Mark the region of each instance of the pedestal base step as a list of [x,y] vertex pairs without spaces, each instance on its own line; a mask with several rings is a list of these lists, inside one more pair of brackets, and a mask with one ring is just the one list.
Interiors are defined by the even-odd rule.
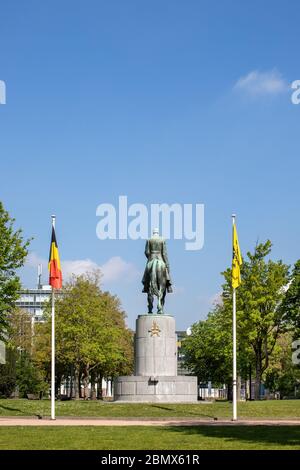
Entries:
[[121,376],[116,379],[114,386],[115,393],[114,397],[117,401],[154,403],[158,402],[175,403],[197,402],[197,378],[192,376],[165,376],[157,377],[153,376],[149,377],[141,376]]

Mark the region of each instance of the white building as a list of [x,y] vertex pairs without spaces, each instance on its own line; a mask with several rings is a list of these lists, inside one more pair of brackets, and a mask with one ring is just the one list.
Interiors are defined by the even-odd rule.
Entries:
[[32,320],[35,323],[43,321],[43,309],[45,304],[51,296],[51,286],[47,285],[42,285],[40,283],[36,289],[24,289],[19,292],[19,297],[17,301],[16,300],[16,305],[18,308],[26,310],[27,312],[31,314]]

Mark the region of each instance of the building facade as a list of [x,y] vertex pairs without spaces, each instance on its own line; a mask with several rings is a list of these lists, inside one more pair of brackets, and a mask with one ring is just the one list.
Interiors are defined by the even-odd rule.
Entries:
[[43,313],[44,307],[46,302],[48,302],[51,296],[51,286],[47,285],[40,285],[40,283],[36,289],[22,289],[19,293],[19,297],[16,302],[16,306],[21,309],[26,310],[31,316],[33,323],[43,322]]

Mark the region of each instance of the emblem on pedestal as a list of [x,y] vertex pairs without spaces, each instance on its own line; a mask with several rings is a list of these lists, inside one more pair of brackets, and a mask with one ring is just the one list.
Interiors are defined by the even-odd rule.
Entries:
[[153,320],[152,326],[150,330],[149,331],[151,337],[156,336],[160,337],[160,334],[159,334],[161,331],[159,327],[159,326],[155,320]]

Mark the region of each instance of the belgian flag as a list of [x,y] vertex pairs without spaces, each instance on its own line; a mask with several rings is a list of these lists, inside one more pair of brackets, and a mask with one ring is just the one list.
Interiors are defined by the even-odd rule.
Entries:
[[56,289],[60,289],[62,286],[62,274],[60,261],[57,242],[56,239],[55,230],[53,226],[52,227],[52,233],[50,249],[48,269],[49,269],[49,283],[52,287]]

